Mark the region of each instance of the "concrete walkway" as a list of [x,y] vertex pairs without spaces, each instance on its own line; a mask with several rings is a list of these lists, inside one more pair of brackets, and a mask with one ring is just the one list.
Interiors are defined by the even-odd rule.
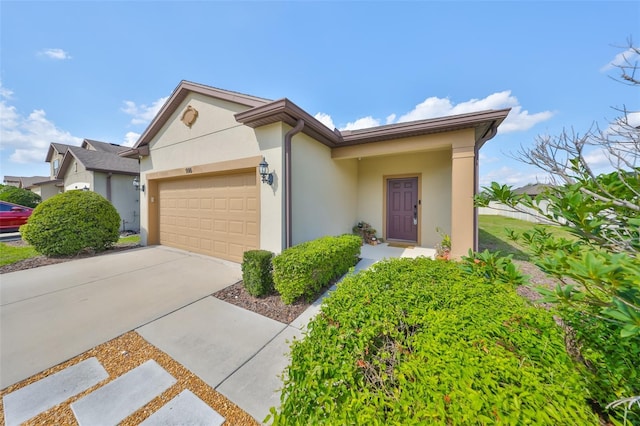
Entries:
[[0,390],[69,359],[115,337],[169,314],[240,280],[241,276],[239,265],[189,253],[160,247],[148,247],[0,275]]
[[[319,311],[323,298],[330,294],[331,289],[289,325],[278,322],[219,300],[209,295],[235,282],[241,277],[239,265],[161,247],[153,247],[120,253],[3,275],[0,290],[1,351],[2,363],[1,375],[3,388],[68,359],[134,328],[146,340],[170,356],[228,398],[260,422],[268,415],[270,407],[278,406],[282,382],[280,377],[287,365],[290,341],[301,338],[308,323]],[[402,249],[382,244],[377,246],[363,246],[356,272],[384,258],[401,257],[434,256],[435,250],[420,248]],[[188,394],[179,399],[198,405]],[[89,420],[96,413],[88,409],[83,415]],[[53,351],[41,351],[44,346]]]

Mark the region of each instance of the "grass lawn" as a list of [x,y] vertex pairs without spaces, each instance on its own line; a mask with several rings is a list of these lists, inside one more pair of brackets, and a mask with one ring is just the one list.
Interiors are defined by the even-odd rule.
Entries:
[[39,255],[36,251],[32,246],[24,246],[18,247],[14,246],[10,246],[4,243],[0,243],[0,266],[11,264],[22,260],[38,256]]
[[513,254],[513,259],[529,261],[530,253],[527,248],[516,243],[508,239],[506,229],[511,229],[518,233],[531,230],[534,226],[538,226],[542,227],[555,236],[571,239],[576,238],[557,226],[549,225],[541,225],[530,222],[497,215],[479,215],[479,247],[480,251],[487,249],[490,251],[499,251],[505,254]]
[[[39,254],[31,245],[19,246],[12,246],[5,243],[0,243],[0,266],[8,265],[23,260],[38,256]],[[125,237],[121,237],[116,244],[126,244],[139,243],[140,239],[140,235],[132,235]]]

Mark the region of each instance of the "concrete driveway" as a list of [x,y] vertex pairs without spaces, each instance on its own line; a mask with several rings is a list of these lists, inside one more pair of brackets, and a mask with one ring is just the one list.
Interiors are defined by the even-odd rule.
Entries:
[[241,272],[239,265],[164,247],[155,246],[137,249],[0,275],[0,390],[69,359],[128,331],[138,328],[199,300],[240,280]]

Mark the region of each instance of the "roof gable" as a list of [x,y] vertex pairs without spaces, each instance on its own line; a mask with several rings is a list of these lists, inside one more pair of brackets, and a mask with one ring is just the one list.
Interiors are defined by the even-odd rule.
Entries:
[[240,93],[216,88],[183,80],[178,85],[144,132],[142,134],[132,149],[126,152],[132,151],[140,147],[148,144],[160,130],[190,93],[198,93],[207,96],[231,102],[248,107],[252,108],[269,103],[270,100]]
[[65,155],[57,175],[58,178],[65,176],[68,169],[74,159],[80,163],[85,169],[90,171],[121,174],[135,175],[139,175],[139,165],[137,159],[125,158],[120,156],[114,152],[97,151],[93,150],[85,149],[81,147],[69,147]]
[[60,143],[56,143],[52,142],[49,147],[45,162],[51,162],[54,153],[57,153],[62,155],[66,154],[67,150],[71,145],[62,144]]

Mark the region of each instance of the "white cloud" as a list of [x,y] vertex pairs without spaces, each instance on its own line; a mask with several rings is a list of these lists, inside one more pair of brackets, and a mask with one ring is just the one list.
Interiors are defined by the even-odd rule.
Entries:
[[[501,91],[480,99],[473,99],[455,104],[448,98],[429,97],[409,111],[396,119],[397,115],[393,113],[386,117],[385,124],[392,124],[475,112],[496,109],[512,108],[509,114],[499,129],[500,133],[506,133],[518,131],[525,131],[537,124],[550,119],[555,114],[550,111],[544,111],[532,114],[522,108],[517,98],[511,95],[511,91]],[[348,123],[339,130],[352,130],[373,127],[381,125],[382,120],[373,117],[367,116]],[[315,116],[325,125],[330,122],[333,127],[333,120],[328,114],[319,113]],[[322,116],[322,121],[317,117]]]
[[481,187],[488,186],[494,181],[512,186],[514,188],[518,188],[525,185],[535,183],[550,183],[550,178],[545,174],[540,172],[536,173],[512,168],[507,166],[500,167],[502,168],[492,170],[485,173],[481,173],[479,181]]
[[73,136],[68,132],[58,128],[54,123],[47,119],[46,114],[43,110],[34,110],[27,116],[20,114],[15,107],[6,103],[10,97],[11,91],[3,87],[0,82],[0,93],[3,97],[0,101],[0,138],[2,145],[3,156],[7,155],[11,162],[24,164],[29,163],[43,163],[50,143],[57,142],[72,145],[78,145],[82,142],[82,138]]
[[45,56],[51,59],[60,60],[64,60],[73,58],[69,55],[69,53],[59,48],[51,48],[47,49],[44,49],[38,53],[41,56]]
[[388,116],[387,116],[386,120],[386,124],[393,124],[395,122],[396,118],[396,114],[394,113],[393,113]]
[[482,152],[480,152],[479,155],[479,161],[483,164],[487,164],[494,163],[500,161],[500,158],[496,157],[489,157],[485,154]]
[[629,48],[626,50],[618,54],[607,64],[600,69],[601,72],[606,72],[616,67],[624,66],[628,66],[633,64],[640,59],[640,55],[633,48]]
[[474,99],[456,104],[454,104],[447,98],[442,98],[432,97],[417,105],[413,110],[399,118],[397,122],[402,122],[469,113],[486,110],[510,108],[512,109],[503,123],[499,128],[500,133],[504,133],[528,130],[536,124],[548,120],[553,116],[553,112],[547,111],[531,114],[527,110],[523,110],[517,98],[511,95],[511,91],[502,91],[490,95],[482,99]]
[[135,125],[148,124],[157,114],[169,97],[162,97],[155,101],[149,105],[143,104],[138,106],[135,102],[128,100],[124,101],[125,106],[121,110],[127,114],[132,116],[131,124]]
[[336,128],[333,121],[330,115],[329,115],[325,113],[319,112],[313,117],[315,118],[327,127],[332,130]]
[[339,130],[355,130],[360,129],[380,126],[380,121],[370,116],[360,118],[352,122],[347,123],[345,127]]
[[141,134],[140,133],[132,132],[131,131],[126,133],[125,138],[123,144],[123,146],[131,147],[136,143],[139,138]]
[[6,99],[8,100],[12,99],[13,91],[4,87],[2,87],[1,81],[0,83],[0,98]]
[[68,132],[58,128],[55,124],[46,118],[46,113],[42,110],[35,110],[25,117],[19,114],[13,106],[8,105],[3,100],[0,104],[0,138],[3,142],[2,150],[8,150],[10,162],[23,163],[44,162],[47,150],[51,142],[55,142],[73,145],[79,145],[83,138],[75,137]]

